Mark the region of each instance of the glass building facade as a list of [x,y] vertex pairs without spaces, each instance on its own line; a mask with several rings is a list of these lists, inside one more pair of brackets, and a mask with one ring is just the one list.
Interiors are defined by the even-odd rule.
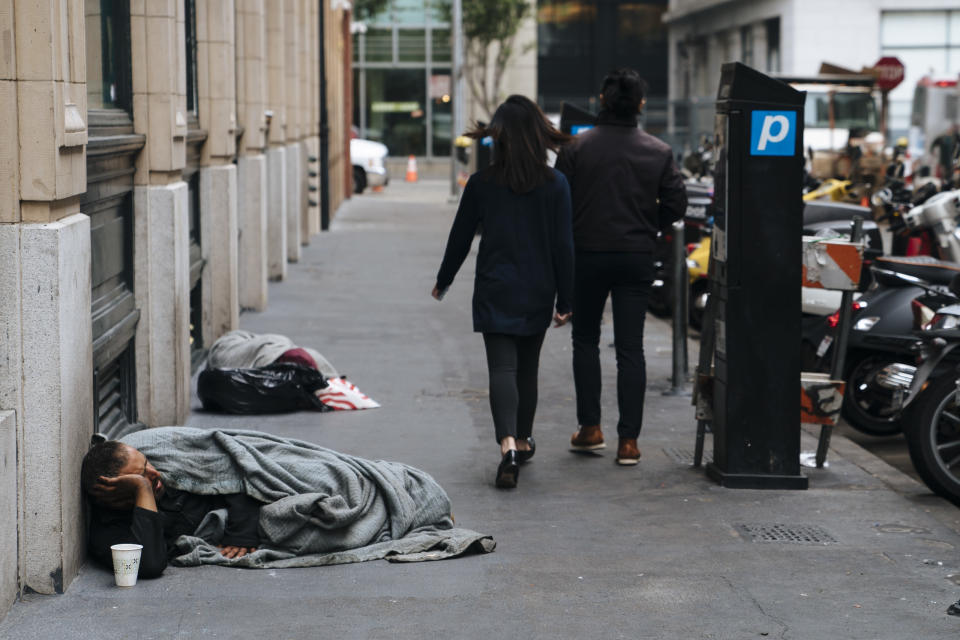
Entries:
[[450,69],[451,61],[451,32],[442,12],[436,8],[436,0],[391,0],[385,10],[366,21],[366,29],[353,35],[354,95],[353,121],[362,137],[384,143],[393,158],[411,155],[429,157],[450,156],[452,122]]
[[603,77],[611,70],[620,67],[635,68],[648,83],[647,105],[643,119],[644,127],[653,133],[662,132],[666,127],[668,60],[667,30],[661,19],[667,8],[668,0],[540,0],[537,4],[538,42],[538,101],[548,113],[559,113],[563,101],[596,111],[599,107],[597,97]]

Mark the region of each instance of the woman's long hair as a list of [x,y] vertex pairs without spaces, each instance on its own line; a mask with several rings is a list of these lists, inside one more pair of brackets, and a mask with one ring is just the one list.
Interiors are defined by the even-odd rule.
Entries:
[[552,174],[546,163],[548,150],[556,150],[570,140],[569,136],[557,130],[534,102],[521,95],[511,95],[495,112],[490,124],[485,127],[476,127],[465,135],[477,139],[492,137],[494,144],[493,158],[490,168],[495,181],[508,187],[515,193],[525,193],[551,180]]

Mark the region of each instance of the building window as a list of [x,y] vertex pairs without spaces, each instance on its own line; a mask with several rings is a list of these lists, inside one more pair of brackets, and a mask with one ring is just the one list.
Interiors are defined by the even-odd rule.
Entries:
[[663,24],[663,16],[668,4],[666,0],[541,0],[537,4],[537,79],[539,104],[549,113],[559,113],[563,101],[591,110],[598,110],[597,94],[604,75],[612,69],[625,66],[637,69],[648,83],[648,94],[643,126],[653,134],[665,130],[667,117],[668,51],[667,31]]
[[766,69],[768,73],[779,73],[781,70],[781,42],[780,17],[765,21],[767,46],[766,65]]
[[185,0],[185,37],[186,49],[185,53],[186,73],[186,94],[187,111],[196,116],[198,112],[197,55],[196,16],[195,0]]
[[393,158],[419,154],[427,157],[449,156],[452,123],[450,87],[451,33],[435,3],[422,0],[390,0],[383,12],[369,18],[366,30],[355,34],[354,85],[354,121],[361,137],[383,142]]
[[425,155],[426,151],[426,79],[421,69],[367,69],[365,73],[366,97],[365,122],[361,129],[363,136],[383,142],[391,155]]
[[883,56],[894,56],[900,59],[905,67],[905,80],[890,93],[888,124],[891,135],[895,137],[906,135],[909,129],[913,94],[919,80],[927,75],[935,80],[946,79],[955,80],[960,71],[960,10],[918,10],[914,11],[884,11],[881,15],[881,50]]
[[93,429],[112,437],[118,437],[135,428],[137,418],[134,355],[134,338],[139,316],[134,294],[133,181],[135,158],[144,143],[144,136],[134,133],[131,117],[132,93],[129,4],[107,0],[86,0],[85,15],[88,107],[88,142],[86,150],[86,191],[79,198],[80,211],[90,218],[92,377],[94,396]]
[[131,103],[131,88],[129,54],[130,49],[129,30],[129,3],[115,3],[110,0],[90,0],[85,5],[85,12],[88,109],[118,108],[129,112]]
[[754,38],[752,25],[748,25],[740,28],[741,60],[743,64],[754,67]]

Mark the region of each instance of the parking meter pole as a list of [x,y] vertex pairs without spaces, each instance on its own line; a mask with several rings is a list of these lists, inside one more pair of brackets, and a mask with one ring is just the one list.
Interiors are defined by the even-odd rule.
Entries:
[[[851,321],[853,292],[848,290],[842,293],[838,324],[831,369],[831,379],[836,380],[842,379],[844,370],[846,353],[849,340],[850,325]],[[832,435],[833,425],[822,425],[816,455],[816,468],[823,468]],[[850,239],[853,243],[859,242],[862,236],[863,217],[856,215],[853,219],[853,226]]]
[[685,385],[687,365],[687,329],[686,300],[688,296],[687,287],[687,270],[684,237],[685,223],[681,220],[674,223],[672,227],[673,234],[672,253],[673,264],[672,273],[673,282],[672,295],[673,336],[671,389],[665,392],[664,395],[680,396],[690,394],[684,389]]

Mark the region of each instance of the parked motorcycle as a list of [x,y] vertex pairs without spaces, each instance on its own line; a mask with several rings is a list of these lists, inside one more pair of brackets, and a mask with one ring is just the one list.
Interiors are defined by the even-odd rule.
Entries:
[[881,384],[892,390],[904,413],[904,432],[911,460],[918,474],[928,487],[936,493],[960,505],[960,348],[960,291],[960,275],[951,281],[948,292],[940,292],[941,301],[948,300],[952,303],[941,307],[918,334],[920,340],[914,344],[914,352],[919,353],[917,368],[901,363],[887,367],[879,377]]
[[[902,416],[892,390],[881,384],[878,377],[888,366],[912,361],[911,347],[914,343],[915,314],[926,308],[917,298],[933,292],[926,300],[935,307],[936,293],[943,291],[960,269],[960,236],[956,221],[960,211],[960,190],[935,195],[899,214],[904,228],[929,232],[937,247],[948,260],[941,260],[928,256],[877,258],[872,272],[874,280],[864,295],[855,302],[844,375],[847,382],[842,414],[852,427],[871,435],[893,435],[901,430]],[[804,324],[803,351],[805,368],[824,371],[829,366],[828,357],[839,315],[838,311],[823,324],[808,323]]]
[[[688,203],[684,218],[684,243],[688,248],[700,242],[707,235],[712,224],[712,215],[711,211],[713,192],[713,183],[708,179],[685,181]],[[654,254],[655,277],[651,291],[649,306],[650,312],[662,317],[668,316],[672,313],[673,280],[672,273],[673,239],[671,231],[659,235]]]
[[[881,378],[890,366],[901,364],[899,375],[912,375],[913,347],[916,341],[913,330],[945,303],[939,297],[949,283],[960,271],[960,265],[936,260],[928,256],[878,258],[872,267],[873,283],[864,295],[853,303],[852,322],[843,377],[846,383],[842,414],[849,424],[861,432],[876,436],[893,435],[900,432],[902,423],[901,409],[897,401],[897,390],[882,383]],[[828,370],[832,352],[831,348],[839,318],[839,310],[821,325],[822,335],[816,350],[814,370]],[[813,336],[808,334],[805,338],[805,352],[809,352],[809,341]]]

